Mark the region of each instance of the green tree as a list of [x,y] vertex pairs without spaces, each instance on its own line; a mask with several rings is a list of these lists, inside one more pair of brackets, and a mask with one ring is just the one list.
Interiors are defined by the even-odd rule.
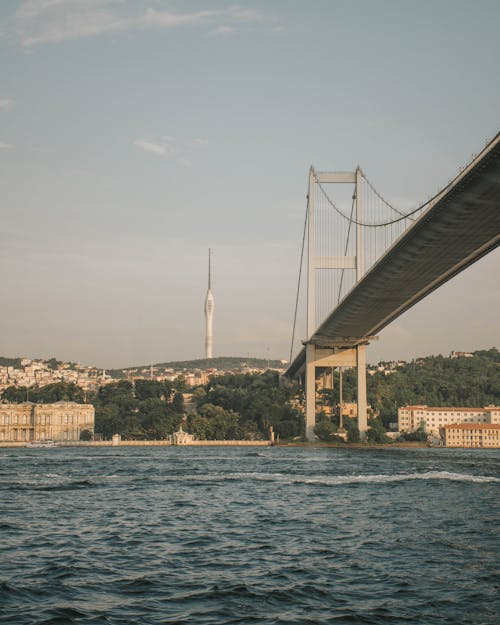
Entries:
[[123,420],[120,418],[119,413],[118,406],[114,404],[110,404],[103,406],[96,406],[95,413],[95,424],[94,428],[96,432],[102,434],[105,439],[110,439],[115,434],[123,434]]
[[26,401],[29,399],[29,395],[30,389],[24,386],[18,386],[20,387],[13,386],[9,386],[3,391],[2,396],[2,400],[13,403],[21,403]]
[[177,391],[174,395],[172,403],[172,407],[174,411],[180,414],[184,413],[184,402],[183,395],[181,391]]
[[189,414],[187,421],[187,431],[192,434],[196,436],[199,440],[208,440],[210,431],[209,419],[198,414]]
[[367,441],[371,443],[376,443],[383,444],[392,442],[391,438],[387,436],[386,431],[379,419],[373,418],[369,420],[369,426],[367,432]]
[[417,430],[413,432],[404,432],[399,436],[400,440],[409,441],[416,441],[423,442],[427,441],[428,436],[425,430],[425,422],[422,422],[419,426]]
[[347,439],[349,443],[360,443],[360,435],[359,428],[357,423],[357,419],[350,417],[344,417],[343,421],[343,425],[347,432]]
[[63,382],[59,382],[40,387],[34,392],[30,393],[32,400],[38,403],[52,403],[60,401],[71,401],[79,403],[84,403],[84,393],[82,389],[74,383]]
[[318,421],[314,429],[314,432],[319,439],[319,440],[327,442],[344,442],[342,438],[337,435],[337,427],[329,418],[325,417]]
[[239,439],[242,435],[242,431],[239,422],[239,414],[226,410],[221,407],[208,403],[203,405],[200,411],[200,416],[206,420],[206,424],[205,437],[209,440],[230,440]]
[[174,411],[171,405],[160,399],[156,398],[150,398],[139,403],[138,410],[138,417],[143,431],[147,439],[164,439],[178,429],[179,425],[182,420],[182,416]]
[[141,401],[150,398],[156,398],[168,401],[172,393],[173,385],[167,381],[163,382],[152,380],[146,380],[140,379],[135,381],[134,388],[135,386],[135,397]]

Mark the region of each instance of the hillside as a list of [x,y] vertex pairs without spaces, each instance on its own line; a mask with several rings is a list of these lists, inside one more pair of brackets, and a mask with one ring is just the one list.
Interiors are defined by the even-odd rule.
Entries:
[[[477,407],[491,404],[500,405],[500,352],[495,348],[473,352],[471,357],[460,357],[454,358],[439,356],[429,356],[399,366],[388,374],[382,371],[377,371],[372,375],[367,375],[367,394],[369,403],[378,411],[385,425],[396,419],[398,407],[409,404],[422,404],[433,406]],[[355,369],[344,372],[344,396],[346,401],[354,400],[356,393]]]
[[[202,370],[214,369],[235,371],[249,369],[283,368],[285,367],[280,360],[271,360],[259,358],[241,357],[219,357],[208,359],[199,359],[191,360],[166,362],[153,364],[155,370],[173,369],[175,371],[186,369],[191,370],[197,369]],[[125,372],[137,369],[139,370],[149,368],[151,364],[134,367],[130,367],[110,370],[110,374],[117,372]]]

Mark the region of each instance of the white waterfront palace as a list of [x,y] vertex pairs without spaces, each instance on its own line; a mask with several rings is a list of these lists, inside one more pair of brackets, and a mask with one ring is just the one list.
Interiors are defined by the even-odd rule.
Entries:
[[31,402],[17,403],[0,403],[0,442],[36,442],[50,439],[56,441],[78,441],[83,430],[87,430],[93,433],[95,412],[93,405],[73,402],[60,401],[52,404],[36,404]]

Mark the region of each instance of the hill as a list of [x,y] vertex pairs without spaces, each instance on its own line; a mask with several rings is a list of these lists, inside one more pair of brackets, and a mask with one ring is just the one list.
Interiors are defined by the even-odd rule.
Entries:
[[[495,348],[473,352],[470,356],[455,357],[431,356],[405,363],[390,371],[376,371],[367,377],[367,391],[368,401],[379,414],[385,425],[396,420],[398,407],[410,404],[421,404],[432,406],[478,407],[493,404],[500,405],[500,352]],[[345,372],[344,381],[344,397],[346,401],[354,401],[356,394],[356,374],[353,368]]]
[[[273,368],[282,369],[286,366],[279,360],[244,357],[234,357],[224,356],[207,359],[199,359],[191,360],[166,362],[153,364],[154,370],[159,370],[172,369],[176,371],[185,369],[190,370],[198,369],[203,371],[211,369],[238,371],[249,369],[262,369]],[[114,369],[109,371],[110,375],[116,372],[127,372],[138,369],[139,370],[149,368],[151,364],[134,367],[129,367],[121,369]]]

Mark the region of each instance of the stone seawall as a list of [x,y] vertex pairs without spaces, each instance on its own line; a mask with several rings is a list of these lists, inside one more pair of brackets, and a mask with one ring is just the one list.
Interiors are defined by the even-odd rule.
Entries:
[[272,442],[268,441],[261,441],[239,440],[219,440],[215,441],[202,440],[198,441],[193,441],[182,446],[270,446]]
[[[68,441],[56,444],[59,447],[86,447],[137,446],[177,446],[181,447],[196,446],[204,447],[213,446],[270,446],[272,442],[268,441],[234,440],[196,441],[179,445],[174,445],[168,440],[122,440],[118,443],[113,443],[113,441]],[[26,442],[0,442],[0,447],[26,447]]]

